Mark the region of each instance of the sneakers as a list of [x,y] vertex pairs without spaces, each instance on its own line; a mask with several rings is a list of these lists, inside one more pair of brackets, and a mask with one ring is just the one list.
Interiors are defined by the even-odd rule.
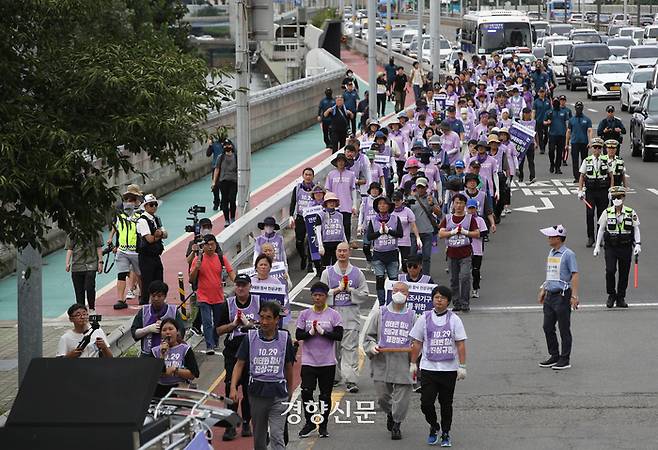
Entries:
[[512,212],[512,211],[509,207],[505,207],[504,210],[505,213],[507,214],[511,214]]
[[333,387],[337,387],[340,383],[340,380],[334,380],[333,383]]
[[386,427],[389,432],[392,431],[394,422],[393,419],[392,415],[393,414],[389,413],[387,415],[387,420]]
[[552,366],[553,371],[554,370],[563,370],[571,368],[570,362],[569,361],[564,359],[560,359],[557,363]]
[[391,434],[391,439],[394,440],[400,440],[402,439],[400,427],[400,423],[395,422],[392,427]]
[[196,327],[191,327],[191,329],[190,329],[193,335],[200,336],[202,336],[202,330]]
[[323,426],[320,426],[319,431],[319,437],[322,438],[328,438],[329,436],[328,430],[326,426],[326,424],[323,428]]
[[413,392],[416,393],[420,393],[422,392],[422,388],[421,384],[415,384],[413,387]]
[[113,309],[116,310],[120,310],[128,308],[128,306],[126,302],[122,300],[119,300],[113,305]]
[[347,382],[346,387],[347,392],[352,393],[358,393],[359,391],[359,390],[358,386],[354,383],[348,383]]
[[548,368],[552,367],[559,361],[559,357],[557,356],[551,356],[546,360],[538,363],[539,367]]
[[207,350],[202,353],[204,353],[209,356],[215,355],[215,353],[214,349],[207,349]]
[[227,427],[222,437],[222,441],[231,441],[235,439],[237,435],[236,428],[234,427],[229,427],[228,429]]
[[441,436],[441,441],[440,446],[443,447],[451,447],[451,441],[450,437],[448,433],[443,433]]
[[533,178],[530,179],[528,183],[529,184],[533,184],[536,180],[537,179],[533,177]]
[[608,298],[606,302],[606,307],[609,308],[613,308],[613,307],[615,303],[615,296],[613,295],[608,295]]
[[309,437],[312,433],[316,431],[316,425],[311,423],[306,423],[303,428],[299,431],[298,435],[300,438],[304,438]]
[[250,425],[248,422],[243,422],[241,429],[241,436],[244,437],[252,437],[253,435]]
[[501,211],[500,215],[501,217],[505,217],[507,214],[505,210],[504,210],[502,211]]
[[136,296],[133,290],[131,289],[127,291],[126,298],[127,299],[134,299]]
[[480,297],[479,293],[479,289],[473,289],[472,294],[472,298],[478,298]]
[[429,445],[436,445],[439,443],[438,432],[438,425],[437,423],[436,427],[430,427],[429,436],[428,434],[427,443]]
[[589,248],[593,247],[594,243],[594,238],[590,237],[589,237],[587,242],[586,247]]
[[91,308],[88,311],[88,315],[96,315],[96,313],[95,309]]

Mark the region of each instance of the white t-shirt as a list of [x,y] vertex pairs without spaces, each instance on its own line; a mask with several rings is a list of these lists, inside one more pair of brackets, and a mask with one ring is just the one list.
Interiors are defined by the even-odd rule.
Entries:
[[[456,346],[454,348],[455,359],[451,361],[440,361],[436,362],[428,361],[425,357],[421,358],[420,367],[422,369],[434,371],[456,371],[459,365],[459,361]],[[417,319],[409,335],[414,339],[423,342],[423,354],[428,354],[427,344],[425,340],[426,321],[424,315]],[[467,337],[461,319],[453,312],[451,320],[451,325],[452,333],[455,341],[467,340]],[[431,317],[435,325],[440,326],[445,326],[447,314],[438,317],[433,311]]]
[[136,224],[136,230],[138,234],[143,237],[151,234],[150,228],[146,219],[147,218],[155,222],[154,218],[151,214],[144,212]]
[[[73,330],[68,330],[60,339],[57,348],[56,357],[64,356],[69,352],[75,349],[83,338],[84,334],[78,333]],[[86,358],[91,357],[98,357],[99,350],[95,344],[96,338],[100,337],[107,343],[107,338],[101,327],[93,332],[89,343],[82,352],[80,357]]]

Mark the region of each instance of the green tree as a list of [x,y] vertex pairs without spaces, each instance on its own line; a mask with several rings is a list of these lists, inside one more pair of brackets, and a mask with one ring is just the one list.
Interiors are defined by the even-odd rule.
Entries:
[[172,165],[183,175],[182,163],[190,156],[188,148],[196,140],[205,140],[206,135],[197,125],[205,121],[208,111],[220,108],[220,99],[230,97],[232,93],[219,84],[207,84],[208,70],[203,60],[182,50],[167,24],[177,16],[164,14],[154,22],[153,15],[136,12],[123,0],[0,0],[0,32],[3,38],[0,42],[0,169],[0,241],[21,248],[28,244],[40,246],[51,221],[67,233],[90,236],[104,225],[104,216],[117,198],[117,191],[110,183],[111,177],[120,171],[128,173],[137,171],[129,159],[131,154],[145,154],[155,163]]

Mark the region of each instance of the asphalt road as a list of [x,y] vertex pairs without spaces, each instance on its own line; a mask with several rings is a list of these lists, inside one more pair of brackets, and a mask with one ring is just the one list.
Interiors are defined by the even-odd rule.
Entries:
[[[631,306],[628,310],[606,310],[605,305],[604,257],[593,258],[591,249],[586,248],[585,205],[577,199],[570,166],[563,168],[564,175],[556,176],[549,173],[548,155],[536,155],[537,182],[530,186],[514,183],[512,208],[553,206],[536,212],[518,210],[505,217],[485,250],[481,298],[472,300],[470,314],[462,315],[468,336],[468,379],[457,385],[453,434],[454,447],[476,449],[603,449],[607,448],[658,449],[658,395],[656,387],[658,376],[655,342],[658,336],[655,325],[658,308],[655,277],[658,253],[651,231],[658,227],[656,212],[658,185],[655,175],[658,163],[645,163],[631,156],[627,137],[621,153],[626,162],[632,193],[627,196],[627,204],[636,209],[641,221],[643,249],[640,259],[639,289],[628,288],[627,299]],[[544,278],[544,267],[548,246],[539,228],[562,223],[568,231],[567,245],[576,252],[581,276],[581,309],[572,315],[574,339],[572,369],[559,373],[538,367],[536,363],[546,355],[541,309],[536,302],[537,288]],[[380,449],[424,445],[428,429],[420,411],[419,396],[415,393],[408,417],[402,427],[403,442],[393,442],[385,428],[385,415],[380,412],[374,415],[374,424],[359,423],[354,411],[348,423],[330,425],[330,439],[297,439],[298,425],[291,425],[291,445],[295,448],[328,448]],[[334,389],[334,401],[350,402],[352,409],[376,400],[368,362],[364,357],[359,394],[345,394],[343,386]],[[562,85],[557,92],[567,95],[570,108],[578,99],[585,103],[585,113],[596,125],[604,117],[606,104],[619,105],[619,100],[587,101],[584,89],[568,93]],[[432,276],[440,283],[449,283],[441,251],[433,255]],[[290,264],[294,283],[308,283],[312,280],[296,270],[299,263],[293,259]],[[310,303],[309,290],[298,289],[296,310]],[[357,249],[353,263],[365,268],[363,254]],[[362,318],[366,321],[373,304],[362,306]],[[619,111],[618,115],[628,128],[630,114]],[[372,297],[374,303],[374,276],[368,272]]]

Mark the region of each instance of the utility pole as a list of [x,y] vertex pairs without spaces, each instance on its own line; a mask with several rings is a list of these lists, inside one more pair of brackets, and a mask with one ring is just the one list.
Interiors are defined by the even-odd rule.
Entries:
[[354,49],[356,43],[355,38],[356,40],[356,25],[357,21],[356,14],[356,0],[352,0],[351,5],[352,5],[352,9],[351,13],[352,13],[351,19],[352,23],[352,48]]
[[18,353],[19,385],[21,384],[31,360],[42,357],[43,353],[42,290],[42,257],[40,251],[29,245],[17,251],[17,294]]
[[236,122],[238,169],[238,187],[237,198],[238,206],[243,214],[249,210],[251,157],[250,121],[249,100],[250,63],[248,41],[248,0],[236,0],[237,13],[235,42],[236,50],[236,61],[235,68],[237,76],[236,109]]
[[441,61],[440,56],[440,50],[441,46],[440,39],[440,22],[441,6],[442,0],[437,0],[438,6],[435,4],[435,8],[430,8],[430,33],[431,31],[430,40],[431,55],[430,57],[432,69],[433,79],[434,82],[440,81],[440,65]]
[[624,23],[628,24],[630,25],[629,21],[626,19],[628,19],[627,12],[627,0],[624,0],[623,3],[623,11]]
[[387,61],[390,61],[392,54],[392,13],[391,0],[387,0],[387,4],[386,8],[387,14],[387,24],[386,28],[387,34]]
[[640,27],[641,7],[640,0],[636,0],[637,10],[637,27]]
[[423,65],[422,62],[423,31],[424,7],[425,0],[418,0],[418,35],[417,56],[417,60],[421,69]]
[[376,0],[368,0],[367,6],[368,20],[368,72],[369,94],[369,100],[368,104],[369,108],[369,117],[373,120],[377,119],[376,72],[376,48],[375,44],[376,36],[376,31],[375,27],[376,19]]

